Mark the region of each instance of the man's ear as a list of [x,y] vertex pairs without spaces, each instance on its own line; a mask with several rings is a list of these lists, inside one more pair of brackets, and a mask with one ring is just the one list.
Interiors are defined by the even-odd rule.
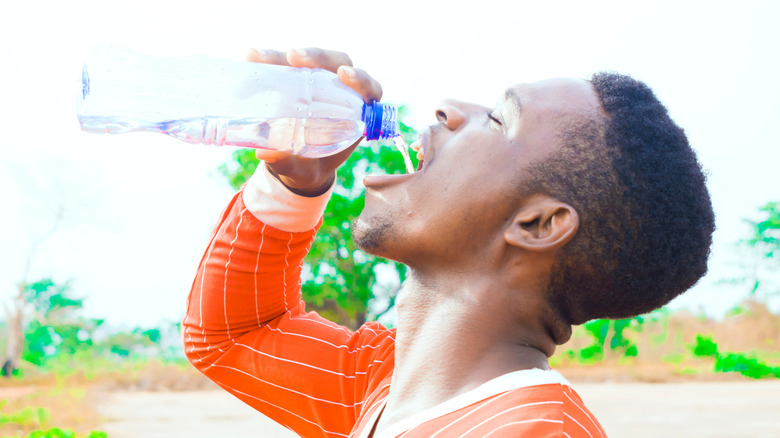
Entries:
[[580,223],[578,213],[572,206],[545,195],[534,195],[528,199],[515,215],[509,227],[504,234],[505,241],[511,245],[531,251],[541,252],[557,250],[566,244],[576,235]]

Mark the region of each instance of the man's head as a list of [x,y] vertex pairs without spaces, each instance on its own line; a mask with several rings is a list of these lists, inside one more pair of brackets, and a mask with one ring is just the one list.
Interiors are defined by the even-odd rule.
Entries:
[[560,79],[510,87],[494,108],[450,100],[442,102],[436,110],[437,123],[422,133],[424,156],[420,171],[409,175],[370,176],[366,178],[366,207],[356,222],[354,231],[357,242],[371,252],[401,261],[418,270],[429,263],[474,266],[477,261],[496,256],[496,251],[506,246],[504,231],[514,219],[521,199],[515,183],[526,171],[530,164],[544,159],[558,149],[560,126],[568,126],[565,120],[575,120],[600,111],[600,103],[587,81]]
[[557,254],[548,290],[550,298],[568,322],[578,324],[594,318],[606,317],[613,318],[629,317],[656,309],[691,287],[705,274],[714,226],[714,215],[703,172],[682,130],[672,121],[664,107],[646,85],[627,76],[600,72],[590,80],[604,110],[603,117],[572,125],[565,133],[561,150],[549,159],[539,162],[531,169],[525,190],[546,193],[572,205],[580,213],[581,223],[578,235]]
[[444,102],[435,112],[440,123],[423,133],[424,161],[422,171],[412,175],[366,178],[366,208],[355,226],[356,241],[368,251],[404,262],[419,271],[433,270],[519,278],[541,286],[550,312],[566,324],[581,323],[591,318],[632,316],[659,307],[695,283],[705,271],[714,220],[701,169],[684,136],[646,86],[625,76],[598,73],[591,81],[559,79],[510,87],[494,109],[455,101]]

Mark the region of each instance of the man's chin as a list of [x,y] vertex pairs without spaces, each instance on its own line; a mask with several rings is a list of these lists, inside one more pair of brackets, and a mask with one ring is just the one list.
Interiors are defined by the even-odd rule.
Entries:
[[362,215],[352,223],[352,233],[355,243],[361,250],[374,255],[382,257],[388,257],[387,252],[387,242],[390,236],[391,221],[385,220],[368,221]]

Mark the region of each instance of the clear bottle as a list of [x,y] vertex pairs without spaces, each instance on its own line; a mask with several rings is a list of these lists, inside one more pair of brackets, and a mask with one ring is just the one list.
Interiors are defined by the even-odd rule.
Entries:
[[138,131],[147,131],[163,133],[189,143],[195,143],[281,150],[308,157],[321,157],[334,154],[346,148],[363,136],[368,140],[396,137],[399,133],[396,108],[378,103],[364,104],[360,95],[342,83],[334,73],[320,69],[296,68],[199,56],[165,58],[142,55],[128,49],[107,45],[95,45],[88,50],[83,67],[77,113],[82,131],[114,134]]

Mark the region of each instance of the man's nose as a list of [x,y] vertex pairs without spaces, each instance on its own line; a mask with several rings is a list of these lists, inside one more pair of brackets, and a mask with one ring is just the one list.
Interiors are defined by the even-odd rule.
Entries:
[[451,130],[456,130],[466,122],[468,118],[468,116],[464,109],[464,103],[453,100],[444,100],[438,104],[435,113],[437,120]]

